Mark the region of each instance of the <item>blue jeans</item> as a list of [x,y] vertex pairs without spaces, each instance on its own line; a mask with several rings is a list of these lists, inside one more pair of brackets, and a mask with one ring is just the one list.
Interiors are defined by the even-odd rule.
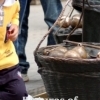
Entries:
[[29,62],[27,62],[27,60],[25,52],[25,47],[27,42],[28,34],[28,20],[30,4],[31,0],[19,0],[20,2],[21,9],[20,10],[20,19],[19,17],[20,23],[20,32],[18,38],[14,43],[16,49],[19,59],[19,65],[21,68],[21,72],[24,74],[26,74],[29,67]]
[[23,74],[27,74],[28,69],[30,65],[29,66],[29,62],[27,62],[27,59],[25,51],[25,47],[27,42],[28,36],[28,19],[30,11],[30,4],[31,0],[27,0],[27,3],[25,12],[24,17],[22,22],[21,35],[20,33],[18,39],[19,47],[17,51],[17,52],[19,56],[19,64],[21,68],[21,73]]
[[[20,63],[19,64],[21,67],[22,71],[20,71],[24,74],[28,74],[27,73],[29,66],[29,62],[27,62],[27,60],[25,52],[25,47],[27,42],[28,34],[28,21],[29,11],[30,1],[32,0],[28,0],[28,2],[26,8],[25,13],[22,24],[21,30],[21,34],[19,34],[18,41],[19,46],[18,44],[17,47],[17,51],[19,58]],[[49,29],[53,24],[59,15],[62,9],[62,6],[60,0],[41,0],[41,2],[43,9],[45,18],[44,19],[48,26]],[[48,42],[47,45],[50,45],[55,44],[54,38],[53,37],[52,32],[51,32],[48,38]],[[24,3],[24,0],[23,1]]]
[[[40,2],[41,2],[44,13],[44,20],[48,26],[48,29],[52,26],[58,17],[61,12],[62,8],[61,1],[59,0],[40,0]],[[53,30],[49,35],[48,37],[47,44],[48,45],[54,45],[55,43],[53,36],[52,32],[53,34]],[[54,31],[55,31],[55,30],[54,29]]]
[[[22,26],[22,24],[25,12],[27,1],[28,0],[19,0],[20,6],[19,19],[19,34],[20,34]],[[19,47],[18,38],[15,42],[14,40],[14,43],[16,51],[17,51]]]
[[19,17],[20,27],[21,29],[23,19],[25,12],[27,1],[28,0],[19,0],[20,4],[20,8]]

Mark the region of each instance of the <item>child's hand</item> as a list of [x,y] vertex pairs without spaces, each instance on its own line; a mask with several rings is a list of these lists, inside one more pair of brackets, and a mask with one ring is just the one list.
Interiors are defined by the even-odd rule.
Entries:
[[8,39],[12,40],[10,41],[15,41],[17,39],[18,35],[18,31],[19,29],[17,25],[14,24],[13,23],[8,31]]

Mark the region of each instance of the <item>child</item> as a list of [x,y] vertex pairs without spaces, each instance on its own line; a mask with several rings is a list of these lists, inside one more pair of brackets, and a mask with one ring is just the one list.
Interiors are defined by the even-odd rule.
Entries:
[[[18,35],[19,16],[19,1],[17,0],[0,0],[0,100],[23,100],[27,95],[26,88],[25,90],[25,85],[21,77],[21,75],[19,71],[19,67],[18,63],[19,63],[18,57],[15,50],[13,43],[14,39],[15,41]],[[10,27],[7,26],[10,24]]]

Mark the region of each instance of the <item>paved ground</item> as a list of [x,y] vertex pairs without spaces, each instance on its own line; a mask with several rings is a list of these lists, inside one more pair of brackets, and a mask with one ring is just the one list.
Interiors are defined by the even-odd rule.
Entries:
[[[30,65],[29,72],[28,70],[28,75],[30,79],[30,81],[26,83],[25,82],[27,90],[29,93],[30,94],[34,95],[40,93],[38,92],[43,92],[45,90],[44,87],[43,82],[40,75],[37,73],[37,70],[38,68],[34,60],[33,52],[35,49],[37,45],[44,35],[45,33],[46,35],[47,29],[48,28],[43,19],[44,19],[44,17],[41,5],[34,5],[34,6],[32,5],[30,10],[29,23],[29,34],[28,41],[26,47],[27,61],[29,61]],[[43,42],[41,46],[46,46],[47,39],[46,38],[44,42]],[[63,4],[65,3],[64,1]]]
[[[37,94],[37,90],[41,91],[39,90],[41,89],[43,88],[40,88],[44,86],[42,81],[41,77],[37,72],[38,67],[37,66],[34,60],[33,52],[35,49],[37,45],[43,36],[47,31],[47,26],[44,21],[43,19],[44,19],[43,11],[42,10],[41,5],[33,5],[35,6],[31,6],[29,20],[29,32],[28,41],[26,47],[27,61],[29,61],[30,65],[30,67],[28,73],[28,74],[30,81],[26,83],[26,87],[28,92],[33,95]],[[41,46],[46,46],[46,38],[45,40]],[[40,89],[37,89],[38,88]]]

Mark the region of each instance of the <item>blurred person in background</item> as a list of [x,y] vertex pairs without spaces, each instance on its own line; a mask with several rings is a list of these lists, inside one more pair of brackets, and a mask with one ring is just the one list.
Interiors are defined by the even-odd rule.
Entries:
[[[17,54],[18,54],[20,63],[19,64],[21,68],[21,72],[24,83],[25,82],[29,81],[28,74],[27,76],[28,70],[30,66],[29,62],[27,62],[27,59],[25,51],[25,47],[27,42],[28,36],[28,19],[30,11],[30,4],[31,0],[22,0],[23,2],[27,1],[26,8],[22,23],[21,30],[20,35],[19,33],[17,45],[14,46],[16,46]],[[62,5],[60,0],[40,0],[44,13],[44,20],[48,26],[48,29],[52,26],[58,17],[62,9]],[[47,45],[54,45],[55,43],[52,32],[53,32],[53,31],[49,34],[47,42]],[[23,6],[23,4],[20,5]],[[20,15],[22,16],[21,13]]]
[[20,30],[19,34],[18,39],[14,42],[15,46],[19,59],[19,65],[21,68],[21,72],[23,80],[24,81],[28,81],[29,80],[27,76],[26,77],[29,66],[29,62],[27,62],[26,54],[25,51],[25,47],[27,42],[28,34],[28,19],[30,11],[30,4],[31,0],[19,0],[20,2],[20,17],[19,15],[20,19],[19,17],[20,21]]

